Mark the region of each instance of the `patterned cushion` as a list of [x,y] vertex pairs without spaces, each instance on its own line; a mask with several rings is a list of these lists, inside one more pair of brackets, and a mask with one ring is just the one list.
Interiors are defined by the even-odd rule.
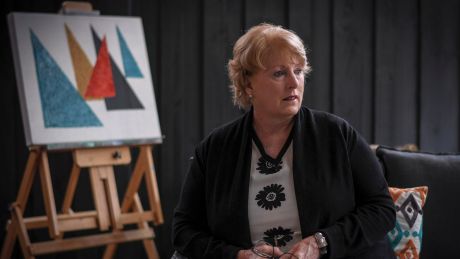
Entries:
[[396,221],[395,228],[391,231],[388,234],[389,239],[396,256],[400,259],[418,259],[421,250],[423,230],[422,232],[423,213],[422,209],[425,204],[428,187],[426,186],[419,186],[421,187],[407,188],[403,189],[390,187],[389,190],[395,204],[396,210]]

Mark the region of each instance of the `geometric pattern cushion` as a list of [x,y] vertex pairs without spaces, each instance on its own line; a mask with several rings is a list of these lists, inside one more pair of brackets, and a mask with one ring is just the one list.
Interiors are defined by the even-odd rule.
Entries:
[[389,187],[389,191],[395,204],[396,212],[396,223],[394,229],[387,234],[396,257],[400,259],[418,259],[421,250],[423,231],[422,232],[423,214],[423,208],[425,204],[428,188],[427,186],[419,186],[421,187],[407,188],[399,188]]

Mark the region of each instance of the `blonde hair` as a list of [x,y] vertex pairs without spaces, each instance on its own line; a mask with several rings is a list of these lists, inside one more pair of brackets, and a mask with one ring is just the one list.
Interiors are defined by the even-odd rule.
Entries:
[[288,54],[292,60],[300,61],[303,65],[303,71],[306,76],[311,70],[311,68],[306,57],[306,51],[303,42],[294,32],[271,24],[263,23],[253,27],[237,40],[233,49],[233,58],[228,61],[228,72],[231,83],[230,89],[232,90],[234,104],[244,109],[248,109],[251,105],[251,101],[245,90],[249,84],[248,77],[260,69],[266,69],[264,65],[269,55],[273,54],[273,50]]

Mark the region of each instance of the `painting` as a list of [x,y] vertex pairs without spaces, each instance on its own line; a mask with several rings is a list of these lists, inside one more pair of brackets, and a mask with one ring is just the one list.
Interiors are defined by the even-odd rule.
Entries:
[[162,139],[147,51],[141,18],[135,17],[64,15],[36,13],[10,13],[8,19],[19,96],[27,146],[45,146],[51,149],[146,143],[161,143]]

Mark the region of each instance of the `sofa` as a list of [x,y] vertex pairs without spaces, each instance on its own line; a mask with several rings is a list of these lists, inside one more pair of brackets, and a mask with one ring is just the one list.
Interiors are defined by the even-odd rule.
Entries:
[[403,151],[393,148],[382,146],[376,148],[376,154],[383,168],[384,173],[390,187],[409,188],[420,186],[427,186],[428,190],[425,203],[420,214],[423,216],[420,258],[427,259],[460,258],[460,247],[458,235],[460,236],[460,201],[457,200],[460,195],[460,154],[447,154],[449,153],[438,154],[423,152]]

